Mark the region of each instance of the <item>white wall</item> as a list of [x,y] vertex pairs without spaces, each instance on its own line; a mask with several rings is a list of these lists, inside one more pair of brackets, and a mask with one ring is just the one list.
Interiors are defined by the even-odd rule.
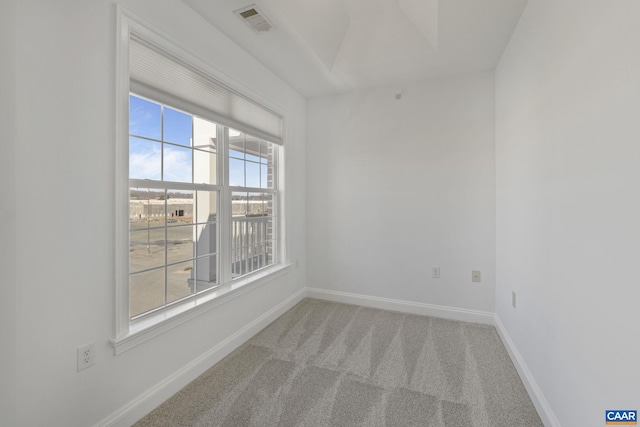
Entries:
[[[640,2],[633,0],[586,0],[577,1],[531,0],[496,71],[497,233],[497,313],[553,413],[562,426],[604,425],[605,409],[637,409],[640,401],[640,332],[638,270],[640,255],[640,164]],[[511,308],[511,291],[518,292],[518,309]]]
[[[113,0],[71,0],[63,1],[31,0],[18,2],[16,23],[18,45],[15,114],[17,141],[15,148],[16,254],[17,297],[17,426],[90,426],[106,418],[194,360],[304,286],[305,243],[304,184],[305,100],[179,1],[164,0],[125,0],[123,5],[241,83],[279,104],[291,113],[287,140],[289,245],[302,267],[116,357],[109,342],[114,333],[114,144],[116,8]],[[76,370],[76,347],[91,341],[97,342],[97,365],[77,374]],[[86,210],[79,214],[72,208],[79,198],[85,199]]]
[[[494,107],[493,72],[427,81],[404,88],[402,98],[396,101],[395,95],[402,89],[389,88],[311,99],[307,108],[307,223],[308,285],[326,290],[491,312],[494,306],[495,234]],[[471,270],[482,270],[482,284],[471,283]],[[441,279],[432,279],[431,266],[441,267]]]
[[15,254],[16,237],[15,224],[16,219],[15,200],[15,165],[14,161],[15,151],[15,84],[16,80],[15,22],[15,0],[0,2],[0,148],[0,299],[0,425],[12,426],[15,422],[15,416],[16,318],[16,277]]

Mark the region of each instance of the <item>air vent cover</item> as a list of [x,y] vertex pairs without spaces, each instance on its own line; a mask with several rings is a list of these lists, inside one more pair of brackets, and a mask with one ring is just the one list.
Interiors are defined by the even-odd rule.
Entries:
[[233,12],[251,28],[255,33],[267,32],[275,27],[264,15],[255,5],[251,5],[235,11]]

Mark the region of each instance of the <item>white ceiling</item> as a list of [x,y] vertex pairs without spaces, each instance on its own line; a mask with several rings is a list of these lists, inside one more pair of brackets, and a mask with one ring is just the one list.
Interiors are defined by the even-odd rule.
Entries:
[[[377,86],[396,86],[400,89],[406,84],[431,77],[494,69],[528,0],[182,0],[298,91],[305,97],[310,97]],[[256,34],[232,12],[254,3],[276,27],[267,33]]]

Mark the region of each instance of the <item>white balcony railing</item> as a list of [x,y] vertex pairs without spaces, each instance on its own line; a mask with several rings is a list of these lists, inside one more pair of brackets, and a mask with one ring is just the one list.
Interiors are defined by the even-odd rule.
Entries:
[[273,217],[261,214],[256,215],[236,216],[232,218],[232,277],[236,278],[275,263],[273,235]]

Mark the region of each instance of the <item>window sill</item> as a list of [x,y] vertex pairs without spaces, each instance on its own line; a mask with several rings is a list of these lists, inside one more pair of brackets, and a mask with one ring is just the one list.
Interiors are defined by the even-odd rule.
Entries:
[[131,322],[128,333],[112,340],[116,356],[136,346],[216,307],[240,296],[247,292],[282,276],[291,270],[291,264],[275,266],[235,280],[205,294],[176,305],[157,313]]

